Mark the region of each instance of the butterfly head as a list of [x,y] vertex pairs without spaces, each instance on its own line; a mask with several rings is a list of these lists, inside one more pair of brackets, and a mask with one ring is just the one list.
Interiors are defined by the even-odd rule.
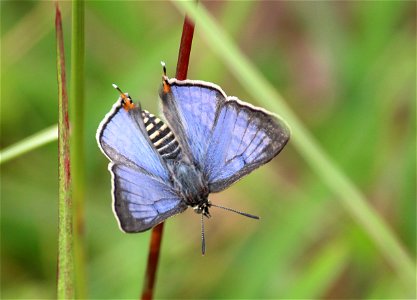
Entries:
[[206,198],[206,201],[204,201],[193,207],[194,211],[198,214],[204,214],[202,215],[210,219],[211,216],[209,212],[209,208],[211,205],[211,204]]
[[123,93],[119,87],[115,84],[112,84],[112,85],[120,94],[122,101],[122,105],[125,110],[128,111],[134,108],[135,106],[131,98],[127,93]]

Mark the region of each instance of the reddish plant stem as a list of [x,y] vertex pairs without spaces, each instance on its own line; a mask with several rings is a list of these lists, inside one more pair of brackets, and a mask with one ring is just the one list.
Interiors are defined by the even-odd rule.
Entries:
[[153,290],[155,285],[157,266],[158,266],[159,256],[163,231],[164,223],[161,223],[152,229],[150,243],[146,273],[145,274],[144,285],[141,298],[143,300],[149,300],[153,299]]
[[[142,300],[148,300],[153,299],[153,296],[160,251],[164,224],[163,222],[152,229],[150,244],[147,267],[145,277],[143,291],[141,297]],[[194,23],[186,16],[185,16],[181,41],[179,51],[176,74],[176,78],[180,80],[184,80],[187,78],[187,74],[191,49],[194,30]]]
[[190,55],[192,44],[193,37],[195,24],[193,23],[191,19],[185,16],[182,35],[179,51],[176,73],[176,78],[180,80],[185,80],[187,77],[188,68]]

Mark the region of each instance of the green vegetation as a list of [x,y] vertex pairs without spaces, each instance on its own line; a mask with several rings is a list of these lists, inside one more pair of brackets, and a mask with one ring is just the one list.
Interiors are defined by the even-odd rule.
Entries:
[[[317,152],[306,141],[291,116],[288,120],[294,131],[294,138],[287,148],[273,161],[221,194],[212,195],[212,201],[260,215],[262,221],[256,222],[222,211],[213,211],[213,217],[206,224],[207,255],[200,257],[199,219],[191,210],[168,220],[166,225],[155,296],[162,298],[373,298],[415,298],[414,275],[416,244],[416,158],[415,103],[416,79],[415,2],[250,2],[205,3],[223,32],[231,37],[231,44],[220,45],[221,36],[210,36],[210,24],[201,19],[197,21],[188,77],[216,82],[229,94],[288,116],[285,106],[290,108],[331,160],[329,166],[338,169],[348,181],[348,187],[331,172],[321,174],[318,169],[330,169],[315,158]],[[149,233],[126,235],[120,232],[111,211],[110,178],[106,168],[107,162],[95,143],[95,130],[118,96],[110,85],[114,82],[154,113],[158,108],[157,91],[160,81],[160,60],[166,61],[169,75],[174,75],[183,18],[175,6],[167,2],[89,2],[85,6],[85,85],[83,138],[85,145],[84,178],[76,176],[85,186],[85,229],[87,281],[89,298],[137,298],[141,290],[147,256]],[[57,143],[50,144],[1,164],[1,293],[4,298],[54,298],[56,293],[57,218],[58,204]],[[2,38],[1,150],[58,122],[58,109],[56,76],[54,6],[47,2],[1,2]],[[71,5],[63,1],[62,7],[66,54],[70,53]],[[253,71],[266,79],[267,85],[255,80],[247,81]],[[233,49],[243,52],[250,61],[249,68],[239,57]],[[359,196],[348,191],[350,186],[359,191]],[[278,102],[277,90],[286,103]],[[74,58],[67,59],[67,69]]]

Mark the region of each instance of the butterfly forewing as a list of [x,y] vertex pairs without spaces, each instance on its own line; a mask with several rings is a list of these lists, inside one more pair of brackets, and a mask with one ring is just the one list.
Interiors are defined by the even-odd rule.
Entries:
[[218,107],[225,99],[221,93],[216,89],[196,84],[186,84],[187,81],[178,81],[171,79],[170,93],[160,93],[163,105],[163,112],[165,117],[178,140],[182,149],[189,157],[190,161],[201,169],[203,169],[203,162],[206,154]]
[[165,180],[169,179],[169,173],[164,162],[160,157],[149,139],[145,130],[140,108],[137,107],[128,111],[123,109],[121,99],[119,99],[101,123],[97,132],[97,138],[99,146],[105,155],[113,162],[124,163],[129,162],[134,164],[139,168],[153,175],[161,178]]

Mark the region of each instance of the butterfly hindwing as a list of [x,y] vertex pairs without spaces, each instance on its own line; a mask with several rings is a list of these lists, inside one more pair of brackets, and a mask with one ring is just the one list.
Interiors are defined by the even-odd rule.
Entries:
[[234,97],[227,97],[220,87],[215,84],[199,81],[169,79],[167,82],[170,88],[167,93],[162,87],[160,94],[163,105],[163,110],[167,120],[175,134],[180,137],[179,141],[182,149],[186,149],[193,162],[200,168],[208,182],[210,192],[219,192],[263,164],[269,161],[279,153],[288,141],[290,134],[288,126],[278,117],[260,108],[255,107]]
[[113,175],[114,185],[113,183],[114,206],[114,210],[119,221],[121,229],[126,232],[139,232],[147,230],[158,224],[171,216],[184,211],[188,207],[169,186],[149,174],[144,173],[142,170],[119,164],[111,164],[109,168]]

